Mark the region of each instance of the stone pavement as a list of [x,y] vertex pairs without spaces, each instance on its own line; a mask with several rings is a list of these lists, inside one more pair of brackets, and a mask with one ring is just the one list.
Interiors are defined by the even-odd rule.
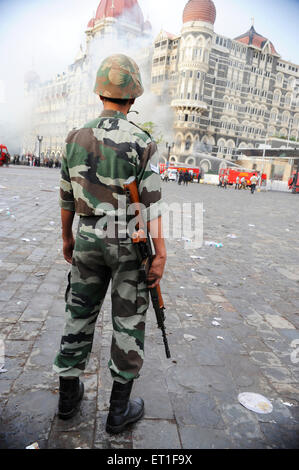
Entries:
[[[64,296],[68,266],[61,254],[59,209],[57,203],[58,169],[12,167],[0,169],[0,338],[5,342],[5,372],[0,374],[0,448],[24,448],[36,440],[41,448],[149,449],[223,449],[298,448],[299,438],[299,295],[298,196],[291,194],[270,192],[251,195],[249,191],[224,190],[213,186],[199,185],[179,186],[175,183],[163,183],[164,197],[169,202],[204,202],[204,239],[223,243],[223,248],[205,246],[196,250],[184,250],[184,240],[168,240],[168,261],[162,288],[167,309],[167,332],[172,358],[166,359],[160,332],[157,328],[153,311],[149,308],[145,350],[146,358],[140,379],[134,384],[133,395],[141,394],[145,400],[145,418],[121,434],[111,438],[104,429],[112,380],[107,365],[111,340],[110,303],[108,295],[98,318],[92,357],[83,379],[86,391],[79,414],[67,423],[57,419],[58,381],[52,370],[52,363],[59,345],[64,319]],[[271,414],[255,414],[238,403],[238,394],[245,391],[259,393],[269,398],[274,406]],[[195,336],[192,341],[186,341],[184,334]],[[198,255],[204,259],[193,259],[190,255]],[[235,234],[238,238],[228,238],[227,234]],[[219,326],[212,325],[216,316]]]

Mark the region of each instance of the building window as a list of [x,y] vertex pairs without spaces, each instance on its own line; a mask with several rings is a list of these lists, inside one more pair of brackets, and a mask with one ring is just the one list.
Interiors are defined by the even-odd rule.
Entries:
[[189,121],[188,120],[188,114],[185,114],[185,122]]
[[197,72],[197,79],[200,79],[201,73],[199,72]]

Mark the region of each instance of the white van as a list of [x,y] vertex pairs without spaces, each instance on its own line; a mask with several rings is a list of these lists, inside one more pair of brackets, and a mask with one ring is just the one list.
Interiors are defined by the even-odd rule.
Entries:
[[177,170],[175,169],[168,169],[167,171],[168,175],[168,179],[174,181],[176,181],[177,175]]

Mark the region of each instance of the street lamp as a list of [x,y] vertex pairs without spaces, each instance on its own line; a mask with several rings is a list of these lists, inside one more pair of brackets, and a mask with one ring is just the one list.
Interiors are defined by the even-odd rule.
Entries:
[[261,187],[262,179],[262,177],[264,170],[265,157],[267,142],[269,137],[268,136],[268,132],[266,135],[264,147],[263,152],[262,169],[260,178],[259,183],[259,188]]
[[170,143],[166,142],[166,147],[168,150],[167,163],[169,163],[170,156],[170,152],[174,145],[174,143],[168,144]]
[[39,163],[40,165],[41,150],[41,145],[43,138],[43,136],[39,136],[38,134],[37,138],[39,143]]

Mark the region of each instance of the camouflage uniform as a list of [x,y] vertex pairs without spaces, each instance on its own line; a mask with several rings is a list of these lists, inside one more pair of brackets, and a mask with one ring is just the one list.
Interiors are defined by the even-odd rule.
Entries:
[[143,215],[146,220],[153,220],[161,215],[161,195],[160,178],[157,172],[158,162],[157,147],[148,134],[127,120],[126,116],[118,111],[107,110],[102,112],[101,116],[78,130],[70,132],[66,140],[66,151],[62,162],[60,196],[60,206],[67,210],[76,212],[80,217],[66,295],[66,322],[60,350],[55,359],[54,369],[61,377],[78,377],[85,369],[91,352],[94,332],[95,324],[109,284],[112,279],[112,288],[111,292],[113,332],[109,367],[114,380],[125,383],[139,376],[144,356],[144,344],[145,322],[149,299],[147,285],[138,281],[138,263],[136,253],[130,237],[122,238],[116,233],[113,237],[99,238],[96,232],[96,225],[113,207],[116,218],[120,215],[118,200],[119,196],[124,196],[123,183],[131,176],[136,176],[141,203],[146,207]]

